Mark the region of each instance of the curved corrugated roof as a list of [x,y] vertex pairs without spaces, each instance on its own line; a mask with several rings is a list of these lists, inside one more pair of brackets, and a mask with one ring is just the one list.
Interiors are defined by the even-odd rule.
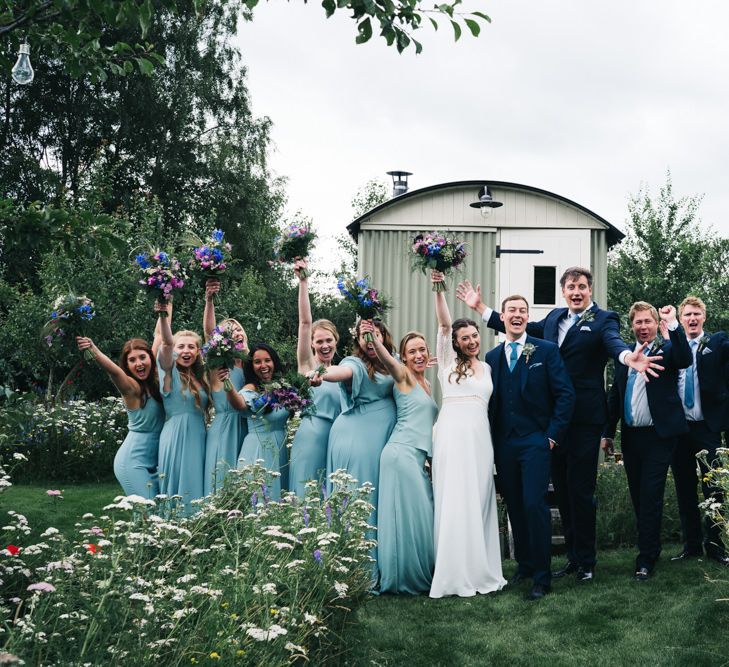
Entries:
[[586,207],[563,196],[535,187],[511,182],[478,180],[467,180],[437,184],[414,190],[393,198],[364,213],[348,225],[347,229],[352,237],[356,240],[360,229],[360,224],[374,214],[410,198],[439,190],[460,187],[471,187],[478,189],[486,185],[493,189],[506,189],[523,191],[548,197],[578,209],[606,226],[607,232],[607,243],[609,247],[614,245],[624,238],[624,234],[617,228],[601,216]]

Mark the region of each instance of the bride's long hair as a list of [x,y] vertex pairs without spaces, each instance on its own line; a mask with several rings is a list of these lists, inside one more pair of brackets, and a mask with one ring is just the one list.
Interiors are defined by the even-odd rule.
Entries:
[[470,366],[471,359],[463,353],[457,343],[458,330],[471,326],[480,332],[478,325],[473,320],[466,318],[459,318],[452,323],[452,332],[451,336],[453,349],[456,353],[457,357],[455,370],[451,372],[448,379],[450,383],[453,375],[456,374],[456,384],[459,384],[461,379],[474,374]]

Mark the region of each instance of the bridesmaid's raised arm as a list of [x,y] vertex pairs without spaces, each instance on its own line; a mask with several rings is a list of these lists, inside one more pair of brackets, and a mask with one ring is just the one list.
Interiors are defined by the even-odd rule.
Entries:
[[[438,324],[442,334],[450,334],[452,321],[448,306],[445,297],[445,292],[438,291],[434,291],[435,307]],[[443,282],[445,277],[443,273],[435,270],[431,272],[431,283]]]
[[221,284],[219,280],[213,279],[207,279],[205,287],[205,302],[203,318],[203,330],[206,342],[216,327],[216,320],[214,300],[214,295],[220,291]]
[[79,350],[83,350],[90,349],[94,354],[95,360],[98,364],[108,375],[110,379],[127,403],[127,399],[139,399],[141,396],[141,389],[139,383],[127,374],[111,359],[98,349],[91,338],[78,336],[76,340]]
[[[162,318],[158,318],[155,328],[152,346],[153,362],[155,362],[159,348],[161,347],[162,339],[160,322]],[[167,307],[166,309],[168,322],[170,329],[172,325],[173,307],[172,298],[166,302]],[[158,312],[156,307],[154,312]]]
[[294,272],[299,280],[298,295],[298,314],[299,320],[298,325],[297,358],[298,372],[304,374],[315,370],[317,365],[311,347],[313,319],[308,291],[308,279],[304,270],[308,268],[306,259],[298,259],[294,265]]
[[407,367],[391,355],[378,337],[374,335],[375,329],[373,323],[369,320],[363,320],[360,324],[360,334],[368,333],[372,334],[374,350],[378,358],[390,375],[394,378],[395,382],[399,384],[404,382],[410,385]]
[[[159,316],[157,328],[158,326],[160,340],[159,349],[159,359],[161,368],[167,372],[164,379],[165,385],[165,391],[169,391],[171,380],[169,373],[173,366],[174,362],[173,354],[174,344],[169,317]],[[171,306],[169,302],[163,303],[155,301],[154,310],[159,313],[165,312],[169,313]]]

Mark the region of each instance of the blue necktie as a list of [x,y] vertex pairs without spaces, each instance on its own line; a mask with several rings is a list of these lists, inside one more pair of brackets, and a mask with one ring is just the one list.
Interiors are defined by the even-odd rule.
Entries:
[[571,315],[572,325],[573,326],[575,325],[580,318],[581,315],[576,313]]
[[684,404],[687,409],[692,409],[695,403],[694,378],[694,367],[696,363],[696,348],[699,342],[695,339],[690,341],[690,345],[693,357],[692,365],[686,369],[684,379]]
[[518,342],[513,342],[509,344],[511,348],[511,353],[509,359],[509,368],[510,372],[513,370],[518,360]]
[[[624,402],[624,422],[629,426],[633,426],[632,402],[632,398],[634,386],[637,377],[637,373],[634,369],[630,368],[627,380]],[[647,347],[643,352],[643,354],[647,354],[648,350]]]

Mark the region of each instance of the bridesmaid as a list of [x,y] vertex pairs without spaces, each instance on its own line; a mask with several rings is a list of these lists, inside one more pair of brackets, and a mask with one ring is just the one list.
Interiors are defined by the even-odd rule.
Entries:
[[[160,386],[167,418],[160,437],[159,462],[159,482],[160,492],[169,496],[181,495],[183,504],[182,515],[190,515],[193,511],[190,501],[203,497],[203,472],[206,440],[205,421],[207,415],[209,387],[200,357],[200,338],[195,332],[183,330],[173,336],[167,317],[159,317],[161,342],[158,354],[158,369]],[[168,310],[168,305],[155,302],[155,310],[159,312]]]
[[[247,432],[247,421],[230,403],[217,373],[210,373],[208,377],[210,382],[212,392],[211,396],[215,414],[207,433],[203,483],[205,496],[221,489],[227,470],[236,467],[241,447]],[[215,329],[215,310],[213,298],[220,288],[220,281],[208,280],[206,284],[206,298],[203,321],[206,341]],[[225,326],[232,331],[233,340],[243,342],[247,352],[248,344],[245,330],[236,319],[228,318],[221,321],[219,326]],[[230,379],[235,391],[239,391],[245,383],[241,360],[230,372]]]
[[[343,468],[361,483],[369,482],[374,485],[375,491],[368,501],[375,506],[367,522],[372,526],[377,526],[377,488],[379,484],[380,455],[393,430],[396,420],[396,410],[392,394],[394,381],[389,372],[378,359],[373,343],[367,343],[361,330],[362,320],[355,326],[354,354],[345,358],[338,366],[330,367],[324,375],[315,375],[312,379],[312,385],[320,381],[339,382],[342,405],[342,411],[335,421],[330,432],[327,460],[327,473]],[[392,336],[382,321],[374,320],[374,337],[379,338],[390,355],[393,350]],[[378,556],[376,546],[372,557]],[[374,538],[374,532],[369,537]]]
[[[429,363],[430,354],[423,334],[412,331],[404,336],[399,347],[401,364],[388,351],[377,337],[374,346],[378,358],[394,379],[394,398],[397,409],[397,423],[380,456],[377,538],[378,542],[378,564],[380,571],[380,593],[427,593],[430,589],[434,567],[433,498],[431,482],[424,469],[426,457],[432,457],[432,432],[438,409],[432,397],[430,384],[424,375]],[[371,322],[363,321],[360,330],[364,332],[375,330]]]
[[[277,375],[284,371],[278,355],[272,347],[262,343],[251,345],[249,357],[244,366],[246,383],[240,392],[232,391],[227,393],[228,399],[233,407],[245,414],[248,424],[248,432],[243,442],[238,461],[238,468],[263,458],[265,468],[277,473],[269,490],[270,497],[276,500],[280,499],[282,490],[288,490],[288,451],[286,445],[286,425],[290,415],[287,409],[279,408],[270,411],[256,410],[255,402],[264,391],[263,385],[269,382]],[[227,370],[221,369],[218,376],[221,380],[226,376]]]
[[[308,480],[322,481],[326,473],[328,440],[332,424],[341,411],[339,390],[336,384],[326,383],[312,389],[316,411],[315,415],[303,418],[292,443],[289,478],[292,488],[301,499],[305,496],[305,485]],[[339,339],[339,335],[333,323],[323,318],[313,322],[308,292],[308,279],[301,271],[308,268],[306,260],[298,260],[293,268],[299,280],[298,302],[299,320],[297,351],[298,372],[304,375],[311,374],[321,366],[327,369],[331,366]]]
[[153,362],[152,351],[148,343],[142,339],[134,338],[124,342],[118,365],[97,348],[91,338],[77,337],[77,343],[80,350],[90,349],[94,353],[96,362],[105,371],[122,396],[127,411],[129,432],[116,454],[114,461],[114,473],[126,495],[136,495],[149,499],[154,498],[159,490],[157,478],[157,465],[160,433],[166,420],[159,389],[156,367]]

